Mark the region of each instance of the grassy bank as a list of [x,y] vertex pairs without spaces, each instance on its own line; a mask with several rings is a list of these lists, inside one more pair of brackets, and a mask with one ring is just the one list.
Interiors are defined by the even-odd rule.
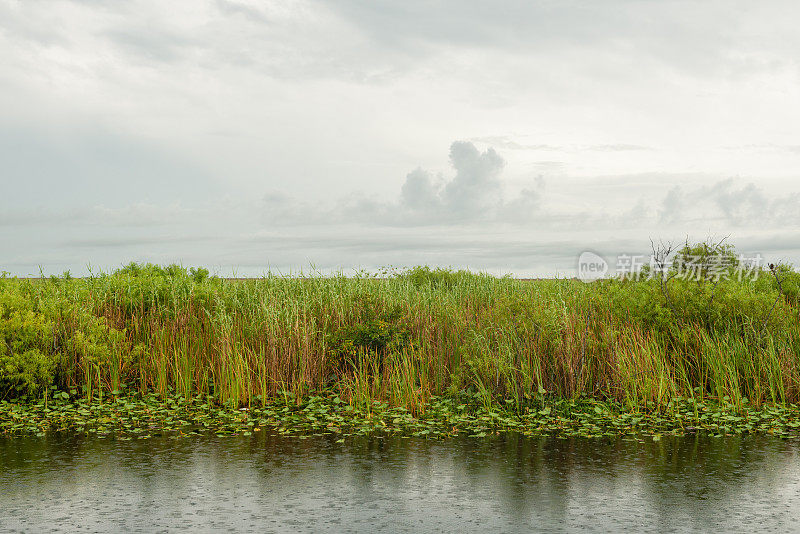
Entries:
[[267,277],[256,280],[223,280],[207,276],[207,271],[132,265],[116,272],[83,279],[65,277],[35,280],[0,279],[0,398],[15,405],[82,400],[86,402],[119,397],[204,398],[230,408],[262,409],[279,401],[299,406],[313,397],[335,397],[358,412],[368,414],[377,402],[420,418],[431,408],[431,399],[467,397],[484,411],[501,409],[510,413],[538,413],[554,402],[598,402],[628,412],[667,413],[678,402],[719,403],[741,410],[800,402],[800,324],[797,273],[781,265],[754,278],[730,276],[719,281],[656,277],[650,280],[603,280],[588,284],[575,280],[522,281],[485,275],[418,268],[389,278],[355,277]]

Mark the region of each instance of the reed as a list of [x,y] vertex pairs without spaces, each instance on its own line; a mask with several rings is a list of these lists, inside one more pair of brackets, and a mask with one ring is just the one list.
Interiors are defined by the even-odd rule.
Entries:
[[673,398],[728,398],[731,403],[792,403],[800,401],[800,307],[793,289],[798,274],[785,268],[781,290],[768,272],[754,280],[725,280],[715,285],[682,280],[671,281],[669,303],[657,281],[607,280],[586,284],[573,280],[523,281],[472,273],[418,268],[391,277],[284,277],[270,275],[258,280],[227,280],[207,277],[207,271],[132,265],[113,273],[78,280],[67,277],[36,280],[0,278],[0,398],[45,394],[52,387],[83,392],[88,398],[129,388],[166,395],[213,394],[222,403],[253,405],[280,394],[300,399],[325,390],[336,390],[342,399],[366,407],[376,400],[422,412],[431,396],[471,391],[487,403],[521,404],[545,396],[613,400],[637,409],[663,409]]

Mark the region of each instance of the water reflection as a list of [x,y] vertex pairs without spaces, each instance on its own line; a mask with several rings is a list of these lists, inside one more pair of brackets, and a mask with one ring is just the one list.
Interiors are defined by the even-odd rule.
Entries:
[[411,439],[353,439],[341,445],[328,438],[288,438],[264,433],[250,437],[155,438],[138,442],[72,436],[0,438],[0,530],[151,531],[184,528],[265,531],[427,531],[634,530],[797,530],[800,525],[800,468],[797,443],[762,437],[732,438],[691,437],[662,439],[658,442],[534,439],[510,434],[492,439],[456,439],[440,442]]

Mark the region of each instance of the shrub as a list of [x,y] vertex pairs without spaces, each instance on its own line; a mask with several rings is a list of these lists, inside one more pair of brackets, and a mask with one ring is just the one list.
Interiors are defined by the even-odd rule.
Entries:
[[336,330],[329,336],[328,345],[329,365],[334,373],[339,373],[355,368],[361,367],[364,362],[363,357],[380,369],[386,356],[390,354],[398,354],[411,348],[411,335],[409,330],[402,320],[399,310],[377,314],[370,311],[366,312],[368,317],[361,322],[355,324],[343,326]]
[[0,398],[10,396],[39,394],[48,388],[53,382],[57,364],[56,359],[35,349],[31,349],[21,353],[11,354],[0,354]]
[[201,267],[196,268],[192,267],[190,270],[190,276],[194,282],[199,284],[203,282],[209,278],[209,270]]
[[432,269],[427,266],[417,266],[402,273],[396,276],[402,280],[406,280],[416,287],[422,287],[429,286],[434,288],[445,289],[451,288],[466,278],[477,276],[467,271],[454,271],[449,269],[439,268]]
[[34,303],[22,295],[5,291],[0,294],[0,396],[4,397],[25,394],[33,394],[42,391],[52,384],[59,359],[59,355],[51,353],[55,338],[54,324],[42,313],[34,311]]

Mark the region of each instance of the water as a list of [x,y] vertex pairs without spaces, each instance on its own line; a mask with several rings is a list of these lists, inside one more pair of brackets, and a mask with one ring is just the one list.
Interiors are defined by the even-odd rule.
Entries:
[[800,444],[763,437],[731,438],[665,438],[658,442],[534,439],[513,435],[488,439],[463,438],[438,442],[415,439],[352,438],[342,445],[327,437],[302,439],[263,434],[246,437],[156,438],[134,441],[68,436],[0,438],[0,531],[172,531],[177,530],[279,532],[385,532],[606,531],[796,531],[800,529]]

